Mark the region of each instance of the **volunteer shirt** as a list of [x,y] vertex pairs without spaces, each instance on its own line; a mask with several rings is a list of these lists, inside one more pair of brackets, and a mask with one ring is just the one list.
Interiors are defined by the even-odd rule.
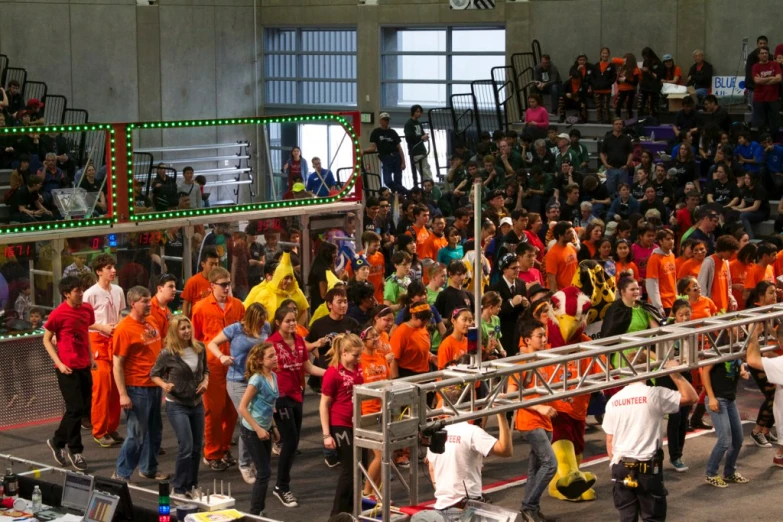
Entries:
[[158,301],[157,297],[153,296],[151,300],[151,307],[150,318],[156,326],[164,341],[168,331],[169,322],[172,316],[171,312],[167,306],[161,306]]
[[[362,373],[364,383],[370,383],[389,379],[391,374],[390,366],[384,354],[377,350],[370,353],[363,351],[360,358],[360,366]],[[381,406],[380,399],[364,400],[361,405],[362,414],[377,413],[381,411]]]
[[211,294],[211,286],[209,280],[200,273],[198,273],[187,280],[181,296],[182,300],[190,302],[192,305]]
[[303,398],[302,392],[301,377],[303,373],[305,363],[309,361],[309,355],[305,343],[304,338],[298,335],[294,335],[294,347],[292,348],[284,341],[279,331],[271,335],[267,340],[274,345],[278,360],[278,368],[276,372],[279,392],[279,397],[288,397],[297,402],[302,402]]
[[762,360],[763,369],[769,382],[776,385],[773,407],[773,411],[775,423],[779,426],[783,421],[783,357],[777,357],[773,358],[763,357]]
[[434,494],[436,499],[434,509],[441,510],[456,505],[467,495],[478,499],[482,494],[482,481],[481,472],[483,464],[483,458],[488,456],[498,440],[480,428],[467,422],[462,422],[444,427],[447,434],[444,452],[440,455],[428,450],[427,458],[433,468],[436,485]]
[[[94,310],[95,316],[95,323],[100,324],[116,324],[120,322],[121,318],[121,311],[126,308],[126,302],[123,290],[120,286],[114,285],[110,285],[110,291],[106,291],[97,284],[95,284],[85,291],[83,295],[83,300],[91,305]],[[99,335],[110,337],[100,333]]]
[[[271,427],[275,406],[279,393],[276,374],[272,373],[272,383],[260,374],[257,373],[251,376],[248,384],[256,388],[256,393],[249,403],[247,408],[250,414],[257,423],[264,429],[268,431]],[[253,430],[253,427],[242,417],[242,425],[249,430]]]
[[161,336],[153,322],[147,316],[141,322],[128,315],[115,328],[113,336],[113,353],[124,358],[125,386],[149,387],[158,386],[151,380],[150,373],[162,348]]
[[229,381],[241,382],[245,381],[245,373],[247,358],[252,348],[258,344],[266,341],[270,334],[270,324],[265,322],[258,337],[246,335],[241,322],[236,322],[223,329],[222,332],[229,340],[230,344],[230,354],[234,359],[234,363],[229,367],[226,379]]
[[663,308],[671,308],[677,295],[676,286],[676,276],[675,257],[672,252],[665,254],[660,250],[656,250],[654,254],[649,259],[647,267],[647,279],[657,279],[660,298]]
[[71,307],[67,302],[64,302],[51,312],[43,328],[55,334],[57,338],[56,349],[61,362],[71,369],[82,369],[90,367],[90,345],[88,331],[89,326],[95,323],[95,316],[92,306],[84,301],[79,307]]
[[578,264],[576,251],[570,243],[563,246],[558,244],[554,244],[547,253],[545,259],[546,273],[554,275],[556,280],[557,288],[549,290],[555,291],[571,286],[574,275],[578,268]]
[[681,396],[679,392],[660,387],[652,387],[637,382],[624,387],[608,401],[602,426],[605,433],[613,436],[612,446],[613,456],[610,465],[617,463],[623,458],[637,459],[644,461],[652,459],[658,449],[662,447],[661,422],[665,414],[673,414],[679,412]]
[[354,386],[364,384],[362,370],[358,364],[352,371],[339,363],[338,367],[330,366],[324,374],[322,384],[322,394],[332,400],[329,406],[329,425],[339,427],[353,427],[353,397],[352,392]]

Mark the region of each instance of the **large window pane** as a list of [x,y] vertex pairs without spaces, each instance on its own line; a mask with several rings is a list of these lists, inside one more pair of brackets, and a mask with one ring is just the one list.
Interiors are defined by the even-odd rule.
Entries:
[[384,106],[389,107],[395,106],[404,107],[408,107],[414,104],[418,104],[426,106],[441,106],[445,104],[447,99],[447,88],[446,84],[420,84],[392,83],[383,85],[384,101]]
[[505,29],[491,29],[487,30],[471,29],[458,29],[454,28],[452,35],[452,52],[505,52]]
[[467,81],[492,79],[491,70],[494,67],[501,67],[505,65],[505,55],[492,56],[484,55],[480,56],[452,56],[452,79],[458,81],[462,80]]
[[447,81],[446,68],[447,57],[444,55],[390,55],[383,58],[384,77],[397,80],[430,80]]
[[389,28],[384,31],[385,36],[384,41],[383,50],[387,52],[444,52],[447,50],[446,46],[447,34],[445,29],[441,30],[400,30]]

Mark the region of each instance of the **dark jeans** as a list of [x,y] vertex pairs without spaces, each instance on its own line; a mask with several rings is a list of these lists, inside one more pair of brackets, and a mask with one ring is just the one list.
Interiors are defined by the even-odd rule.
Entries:
[[772,102],[752,102],[752,126],[760,130],[768,126],[769,132],[773,139],[773,141],[777,141],[777,137],[779,132],[779,113],[780,105],[778,101]]
[[680,412],[673,414],[669,414],[667,426],[668,449],[669,449],[670,460],[674,461],[682,457],[688,423],[688,418],[690,406],[680,407]]
[[302,404],[288,397],[279,397],[276,402],[276,410],[274,414],[275,421],[280,433],[282,447],[278,460],[278,469],[276,487],[282,491],[290,491],[290,475],[299,442],[302,422]]
[[395,153],[380,157],[380,159],[382,166],[382,174],[384,185],[394,192],[402,194],[407,194],[407,190],[402,184],[402,176],[401,159],[399,153],[395,151]]
[[658,116],[658,109],[660,96],[660,92],[648,92],[642,91],[641,94],[639,108],[639,113],[640,117],[647,114],[654,116]]
[[634,102],[636,94],[636,91],[619,91],[617,98],[615,113],[617,117],[621,117],[622,111],[623,106],[625,105],[627,111],[628,117],[627,119],[632,119],[634,116],[633,108],[634,110]]
[[265,499],[271,474],[271,467],[270,467],[272,443],[270,439],[261,440],[255,432],[242,425],[240,427],[240,434],[245,446],[249,452],[256,469],[256,480],[253,487],[251,501],[250,513],[256,515],[260,514],[265,508]]
[[178,440],[178,451],[175,466],[175,472],[172,486],[175,493],[183,494],[198,486],[198,476],[201,454],[203,449],[204,437],[205,415],[203,403],[190,407],[169,400],[166,404],[166,414]]
[[566,98],[564,94],[559,101],[558,110],[558,114],[561,120],[564,121],[567,115],[567,110],[577,110],[581,123],[587,122],[587,109],[586,100],[579,98],[571,98],[573,99]]
[[771,428],[774,424],[773,408],[776,385],[769,382],[765,372],[750,367],[750,372],[757,385],[764,395],[765,399],[760,406],[757,417],[756,424],[763,428]]
[[353,432],[352,428],[339,426],[331,426],[331,433],[336,443],[341,465],[340,475],[338,479],[332,510],[330,516],[345,512],[349,513],[353,513]]
[[[642,474],[626,469],[622,463],[612,464],[611,470],[613,483],[613,497],[615,508],[619,511],[621,522],[637,522],[640,518],[646,522],[662,522],[666,520],[667,504],[666,497],[668,493],[664,485],[662,472],[655,474]],[[638,486],[634,488],[627,487],[622,483],[629,473],[633,473],[633,478],[638,482]]]
[[766,213],[759,211],[752,211],[750,212],[740,212],[740,220],[742,221],[745,231],[749,236],[750,239],[754,239],[755,237],[752,227],[753,224],[763,222],[767,217]]
[[557,470],[557,461],[551,444],[552,432],[540,428],[522,432],[523,438],[530,446],[528,478],[522,503],[522,509],[538,511],[540,507],[540,499],[552,479],[555,475]]
[[157,471],[157,456],[162,442],[161,390],[158,386],[146,387],[127,386],[127,391],[132,403],[132,409],[125,410],[127,425],[127,436],[120,450],[117,460],[117,475],[128,480],[138,465],[144,475],[154,475]]
[[597,114],[597,123],[611,123],[611,118],[612,118],[610,109],[612,93],[594,93],[594,98]]
[[66,410],[56,431],[53,438],[53,443],[56,448],[61,449],[67,445],[72,453],[83,453],[83,446],[81,436],[81,419],[85,417],[89,418],[92,398],[92,381],[90,368],[72,369],[72,374],[66,375],[55,369],[59,387],[64,401]]

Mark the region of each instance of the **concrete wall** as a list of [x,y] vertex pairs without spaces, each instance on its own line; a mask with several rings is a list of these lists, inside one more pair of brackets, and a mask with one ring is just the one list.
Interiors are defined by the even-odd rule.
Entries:
[[[253,0],[159,0],[159,7],[137,7],[135,0],[0,0],[0,51],[28,70],[30,79],[46,81],[50,93],[66,95],[70,107],[87,109],[94,121],[147,120],[254,115],[254,35]],[[257,20],[259,60],[263,51],[260,35],[264,26],[357,26],[359,53],[358,101],[360,110],[376,112],[380,109],[379,31],[382,25],[461,24],[494,24],[507,26],[507,54],[528,50],[531,39],[537,37],[563,71],[581,51],[594,60],[601,45],[608,45],[616,57],[630,51],[640,56],[641,48],[650,44],[660,55],[670,52],[685,70],[690,66],[691,50],[702,47],[720,74],[733,74],[737,68],[743,35],[750,37],[752,50],[757,34],[766,33],[775,45],[783,36],[770,13],[778,11],[779,1],[758,0],[751,9],[736,0],[543,0],[508,2],[498,0],[497,9],[485,11],[451,11],[446,0],[379,0],[379,6],[357,6],[357,0],[258,0]],[[232,139],[236,132],[227,128],[218,137],[214,130],[196,131],[190,139]],[[151,136],[149,145],[162,143],[166,138]]]

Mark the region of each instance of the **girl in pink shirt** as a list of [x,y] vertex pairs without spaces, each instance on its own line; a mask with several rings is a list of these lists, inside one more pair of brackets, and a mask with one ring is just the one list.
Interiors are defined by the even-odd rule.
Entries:
[[547,109],[541,105],[541,98],[539,94],[534,93],[529,96],[528,101],[529,107],[525,112],[525,126],[524,133],[534,138],[543,138],[546,134],[549,124],[549,115]]

